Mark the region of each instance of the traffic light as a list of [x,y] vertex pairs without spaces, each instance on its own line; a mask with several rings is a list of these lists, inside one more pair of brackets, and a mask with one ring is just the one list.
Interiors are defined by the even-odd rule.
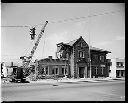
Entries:
[[34,27],[30,29],[31,40],[34,40],[35,38],[35,34],[36,36],[35,31],[35,27]]

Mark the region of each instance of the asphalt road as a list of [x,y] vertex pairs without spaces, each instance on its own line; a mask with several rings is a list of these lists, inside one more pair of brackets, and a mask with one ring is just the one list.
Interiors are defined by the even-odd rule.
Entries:
[[105,82],[93,83],[86,82],[68,83],[63,83],[49,84],[39,83],[35,83],[29,84],[31,83],[25,84],[18,83],[4,84],[2,86],[2,101],[125,101],[125,81],[120,81],[116,80],[118,81]]

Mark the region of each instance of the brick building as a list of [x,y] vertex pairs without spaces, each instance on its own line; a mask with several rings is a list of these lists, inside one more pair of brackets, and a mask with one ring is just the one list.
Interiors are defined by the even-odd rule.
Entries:
[[42,59],[38,61],[38,66],[39,64],[38,71],[38,75],[51,76],[56,76],[63,77],[69,74],[68,71],[67,61],[65,60],[56,59],[52,59],[52,56],[47,57],[49,58]]
[[[45,59],[39,60],[39,69],[40,71],[43,67],[44,66],[49,68],[49,75],[50,75],[54,74],[54,72],[55,69],[55,72],[56,73],[58,73],[58,75],[62,75],[62,68],[66,68],[67,74],[67,76],[77,78],[89,78],[91,74],[91,77],[105,77],[109,76],[109,66],[107,65],[108,63],[106,57],[107,54],[111,52],[105,50],[89,46],[84,40],[82,37],[83,36],[79,36],[81,37],[68,43],[64,43],[62,42],[57,44],[57,55],[58,59],[47,59],[47,67],[46,64]],[[56,71],[55,68],[58,68]],[[91,70],[90,68],[91,66]],[[53,71],[53,67],[54,69]],[[57,71],[59,72],[56,72]]]

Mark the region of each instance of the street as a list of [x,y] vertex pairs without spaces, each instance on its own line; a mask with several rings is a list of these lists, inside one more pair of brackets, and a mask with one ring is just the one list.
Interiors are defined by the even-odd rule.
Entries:
[[2,101],[125,101],[125,81],[115,80],[117,81],[101,82],[97,82],[93,83],[89,82],[85,82],[67,83],[55,83],[51,84],[37,83],[18,83],[2,84]]

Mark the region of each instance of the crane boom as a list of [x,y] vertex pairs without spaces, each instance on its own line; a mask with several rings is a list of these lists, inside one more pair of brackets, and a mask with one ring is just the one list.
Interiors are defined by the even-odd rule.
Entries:
[[[44,32],[46,26],[48,22],[47,20],[41,30],[41,32],[40,32],[34,45],[29,56],[28,57],[24,56],[19,58],[23,60],[23,67],[25,70],[24,71],[24,75],[28,75],[29,69],[30,68],[28,68],[34,54],[37,47]],[[26,58],[25,59],[25,57],[26,57]]]
[[34,46],[29,57],[30,58],[32,58],[37,47],[42,36],[44,32],[46,26],[48,22],[47,20],[41,31],[39,35],[38,36],[37,41],[36,41]]

